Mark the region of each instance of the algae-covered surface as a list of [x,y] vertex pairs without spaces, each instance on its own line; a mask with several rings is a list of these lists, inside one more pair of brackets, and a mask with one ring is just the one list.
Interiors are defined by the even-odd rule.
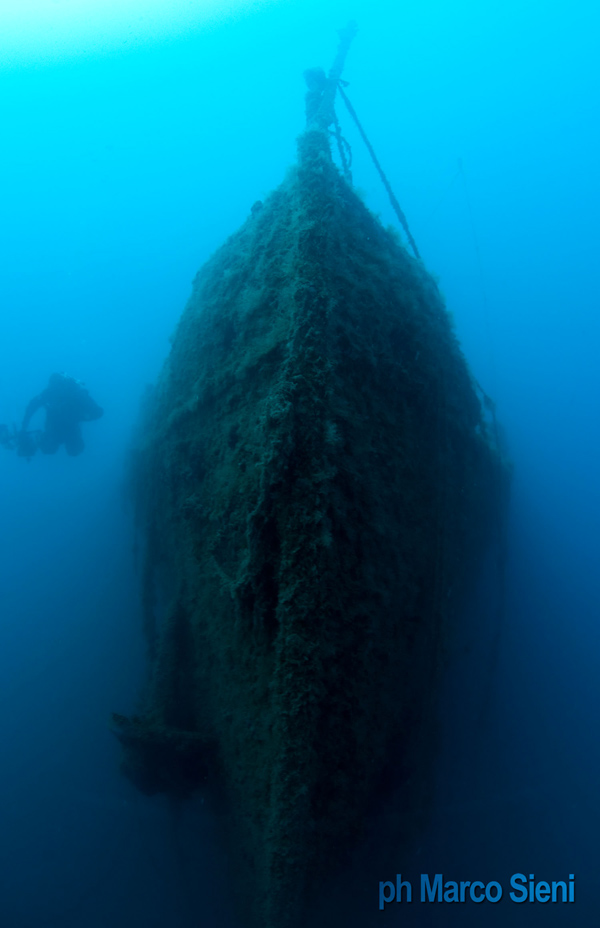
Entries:
[[434,280],[365,206],[333,165],[326,132],[310,128],[299,140],[299,165],[199,271],[157,386],[148,401],[135,452],[133,472],[138,518],[146,539],[145,609],[151,673],[142,708],[133,720],[115,717],[115,728],[125,746],[125,770],[147,793],[161,790],[184,794],[213,777],[226,800],[229,843],[248,924],[279,928],[309,924],[310,905],[344,853],[358,842],[375,799],[390,777],[390,767],[421,738],[427,740],[443,646],[495,521],[503,470],[488,439],[481,405]]

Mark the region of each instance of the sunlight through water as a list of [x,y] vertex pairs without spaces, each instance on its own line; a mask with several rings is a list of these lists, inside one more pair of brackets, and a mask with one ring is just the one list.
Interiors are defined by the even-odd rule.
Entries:
[[97,55],[142,46],[228,21],[267,5],[274,0],[22,0],[17,4],[12,0],[1,0],[0,5],[0,67],[14,67],[22,64],[41,63],[61,58]]

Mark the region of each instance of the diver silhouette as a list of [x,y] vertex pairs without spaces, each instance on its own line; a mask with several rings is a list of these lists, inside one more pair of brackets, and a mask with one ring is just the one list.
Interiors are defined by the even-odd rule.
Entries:
[[[78,456],[85,448],[79,423],[99,419],[103,414],[103,410],[92,398],[82,382],[64,373],[54,373],[50,377],[47,387],[30,401],[25,412],[21,430],[15,437],[17,455],[30,459],[38,448],[45,454],[53,454],[64,444],[67,455]],[[41,407],[46,409],[46,420],[44,430],[40,433],[28,431],[30,420]]]

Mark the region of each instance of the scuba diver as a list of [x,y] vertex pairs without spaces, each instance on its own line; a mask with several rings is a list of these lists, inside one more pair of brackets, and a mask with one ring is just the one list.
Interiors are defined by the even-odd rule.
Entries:
[[[16,448],[17,455],[31,460],[38,448],[45,454],[54,454],[63,443],[68,456],[77,456],[85,449],[81,433],[80,422],[98,419],[103,415],[103,410],[91,397],[82,382],[66,374],[51,374],[47,388],[30,401],[25,412],[21,430],[10,432],[6,426],[0,426],[0,443],[9,448]],[[29,423],[33,416],[42,406],[46,411],[45,429],[41,432],[28,431]]]

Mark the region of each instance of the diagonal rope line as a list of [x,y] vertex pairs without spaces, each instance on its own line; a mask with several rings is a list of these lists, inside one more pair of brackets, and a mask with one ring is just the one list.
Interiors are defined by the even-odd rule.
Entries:
[[366,145],[387,192],[392,206],[403,228],[414,253],[417,258],[420,259],[420,255],[414,239],[411,233],[405,216],[394,194],[390,184],[381,166],[352,105],[349,100],[339,81],[338,82],[338,90]]

